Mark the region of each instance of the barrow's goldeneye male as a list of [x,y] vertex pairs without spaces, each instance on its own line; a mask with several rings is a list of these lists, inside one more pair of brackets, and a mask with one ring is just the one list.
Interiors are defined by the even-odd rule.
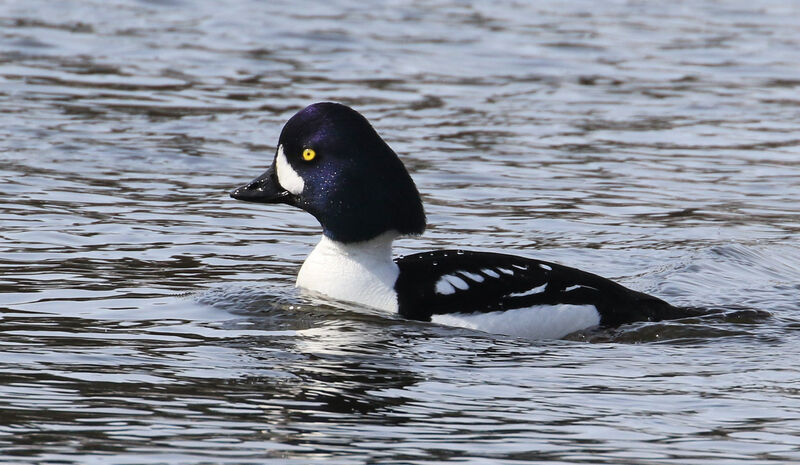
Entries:
[[444,250],[420,253],[394,259],[392,255],[392,241],[400,236],[422,234],[427,224],[420,196],[414,183],[399,158],[360,113],[342,104],[324,102],[308,106],[290,118],[282,130],[273,162],[267,170],[253,181],[234,190],[230,195],[237,200],[265,203],[285,203],[302,209],[316,217],[323,229],[322,238],[302,265],[297,277],[296,286],[330,297],[400,314],[409,319],[433,322],[528,338],[560,338],[572,332],[599,325],[613,325],[642,320],[654,321],[685,316],[683,311],[655,297],[629,289],[597,275],[553,263],[511,255],[461,250]]

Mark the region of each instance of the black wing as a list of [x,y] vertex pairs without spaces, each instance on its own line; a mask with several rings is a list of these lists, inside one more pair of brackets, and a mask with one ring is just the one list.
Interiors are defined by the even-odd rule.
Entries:
[[503,254],[457,250],[443,250],[414,254],[396,259],[401,272],[395,285],[399,301],[399,313],[405,318],[427,321],[435,314],[491,312],[541,305],[567,304],[594,305],[601,314],[601,325],[616,325],[628,322],[646,320],[654,321],[686,316],[681,310],[655,297],[632,290],[600,276],[554,263]]

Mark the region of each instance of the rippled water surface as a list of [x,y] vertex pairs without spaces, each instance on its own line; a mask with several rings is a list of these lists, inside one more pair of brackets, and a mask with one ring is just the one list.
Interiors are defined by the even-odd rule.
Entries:
[[[800,122],[800,4],[782,1],[614,2],[382,2],[132,1],[5,1],[0,6],[0,463],[122,464],[405,463],[514,463],[747,464],[800,462]],[[311,300],[294,290],[294,275],[320,232],[312,217],[296,209],[234,202],[226,193],[268,166],[282,123],[303,105],[322,100],[342,101],[364,113],[405,161],[425,199],[430,225],[424,237],[399,241],[397,253],[456,246],[521,254],[587,269],[679,304],[717,309],[714,316],[679,322],[642,323],[572,335],[563,341],[527,341],[387,317],[367,310]]]

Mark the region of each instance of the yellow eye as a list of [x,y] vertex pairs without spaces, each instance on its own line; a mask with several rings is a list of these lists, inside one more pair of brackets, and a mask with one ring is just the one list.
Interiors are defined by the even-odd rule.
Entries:
[[316,153],[313,149],[307,148],[303,151],[302,156],[305,161],[311,161],[316,157]]

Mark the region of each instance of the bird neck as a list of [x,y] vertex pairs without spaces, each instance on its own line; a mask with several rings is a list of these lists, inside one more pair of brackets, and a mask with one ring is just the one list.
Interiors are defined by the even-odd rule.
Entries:
[[337,299],[389,311],[397,311],[397,301],[394,285],[399,273],[399,268],[392,258],[392,244],[398,235],[395,231],[390,231],[368,240],[356,242],[341,242],[333,240],[324,235],[303,264],[297,278],[296,286]]

